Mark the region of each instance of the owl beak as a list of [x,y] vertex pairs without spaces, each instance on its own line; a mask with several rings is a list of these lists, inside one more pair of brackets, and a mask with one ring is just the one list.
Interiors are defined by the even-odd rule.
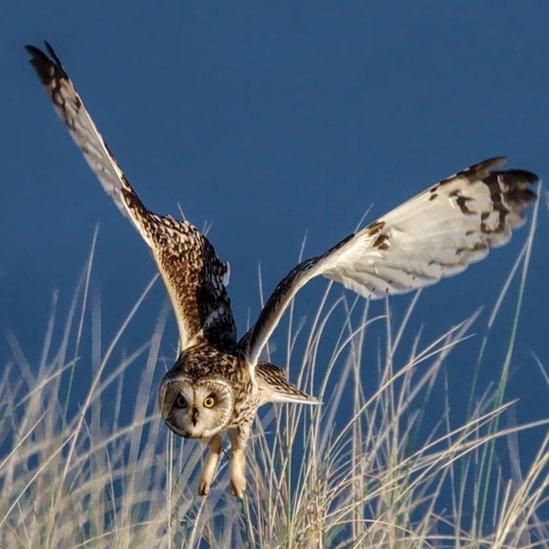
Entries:
[[198,417],[199,413],[197,408],[195,407],[194,406],[191,410],[191,419],[194,427],[195,426],[196,426],[198,419]]

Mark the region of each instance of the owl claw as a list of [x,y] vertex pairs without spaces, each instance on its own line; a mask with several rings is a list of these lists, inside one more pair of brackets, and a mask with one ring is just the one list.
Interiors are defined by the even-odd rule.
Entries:
[[200,483],[199,481],[198,491],[198,495],[201,496],[205,496],[209,493],[210,487],[211,486],[209,482],[205,481],[201,481]]
[[244,499],[245,494],[246,490],[246,481],[244,477],[238,476],[233,476],[230,480],[231,487],[233,492],[234,496],[240,499]]

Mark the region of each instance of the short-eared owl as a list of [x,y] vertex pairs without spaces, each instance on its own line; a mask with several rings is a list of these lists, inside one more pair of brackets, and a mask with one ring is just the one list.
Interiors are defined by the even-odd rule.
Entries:
[[324,253],[299,264],[278,284],[253,327],[239,341],[227,291],[228,264],[219,259],[212,245],[200,231],[188,222],[154,214],[145,207],[129,183],[94,123],[53,49],[46,43],[46,52],[28,45],[31,62],[56,110],[103,187],[126,217],[131,221],[150,249],[165,283],[177,318],[182,351],[174,366],[162,379],[158,395],[161,415],[171,430],[181,436],[199,439],[210,447],[199,482],[199,494],[207,494],[212,481],[222,446],[221,431],[229,430],[232,449],[230,475],[233,492],[241,498],[245,489],[245,447],[258,407],[267,402],[316,403],[313,399],[288,382],[282,369],[260,360],[262,350],[289,304],[301,287],[314,277],[322,275],[369,299],[418,289],[465,270],[468,265],[485,257],[491,248],[503,245],[509,240],[512,230],[524,224],[525,205],[537,198],[531,187],[539,180],[535,174],[522,170],[499,170],[505,159],[499,156],[474,165],[436,184],[359,231],[348,236]]

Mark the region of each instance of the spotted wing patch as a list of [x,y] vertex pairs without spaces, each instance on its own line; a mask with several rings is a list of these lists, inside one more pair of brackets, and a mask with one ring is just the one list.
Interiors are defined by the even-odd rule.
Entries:
[[229,299],[223,281],[228,282],[228,265],[218,258],[212,245],[195,227],[186,222],[178,221],[168,216],[159,216],[149,211],[143,204],[118,165],[110,149],[97,128],[54,50],[46,43],[46,52],[34,46],[25,46],[31,57],[31,64],[39,77],[58,114],[67,127],[72,137],[105,190],[111,197],[124,215],[128,217],[150,248],[168,290],[176,315],[183,347],[203,340],[218,346],[235,345],[236,330]]
[[532,188],[539,180],[535,174],[524,170],[496,170],[506,160],[500,156],[474,165],[440,182],[378,219],[364,229],[348,237],[322,255],[299,264],[280,282],[262,310],[255,325],[239,342],[249,363],[256,364],[263,348],[279,321],[286,308],[300,288],[315,276],[322,275],[367,298],[376,299],[387,295],[403,293],[435,283],[442,278],[462,272],[468,265],[484,258],[491,248],[503,245],[510,239],[512,231],[525,223],[525,207],[537,197]]
[[168,216],[163,217],[153,216],[147,228],[152,244],[152,252],[170,295],[176,314],[184,347],[205,341],[216,347],[224,348],[234,346],[236,339],[236,327],[233,316],[229,297],[224,283],[228,270],[227,264],[218,258],[213,247],[204,235],[188,222],[178,221]]

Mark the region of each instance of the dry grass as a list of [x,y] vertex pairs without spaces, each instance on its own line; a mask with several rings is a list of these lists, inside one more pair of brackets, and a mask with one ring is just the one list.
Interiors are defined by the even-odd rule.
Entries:
[[[265,407],[257,424],[249,454],[249,497],[243,505],[232,498],[227,489],[225,457],[212,493],[205,499],[194,495],[203,449],[199,444],[174,438],[159,420],[154,400],[157,379],[171,363],[159,353],[169,308],[163,306],[149,341],[126,355],[120,349],[120,339],[154,281],[146,288],[109,344],[102,348],[101,310],[95,301],[87,311],[93,247],[59,337],[60,343],[53,348],[55,310],[47,327],[41,358],[36,365],[28,362],[14,335],[7,334],[14,361],[7,365],[0,381],[0,546],[5,547],[222,547],[245,546],[286,547],[447,547],[540,547],[548,543],[549,535],[540,510],[547,501],[548,440],[545,420],[502,428],[500,419],[514,408],[504,397],[534,232],[534,228],[510,276],[522,275],[500,385],[478,397],[473,389],[467,419],[457,426],[452,415],[445,366],[449,355],[469,336],[476,314],[427,342],[419,331],[408,349],[402,349],[420,295],[416,293],[398,324],[387,305],[379,316],[371,316],[367,302],[332,298],[329,285],[314,317],[296,327],[292,309],[287,324],[286,362],[291,365],[291,377],[324,401],[320,407]],[[540,440],[538,453],[521,476],[518,465],[508,475],[502,463],[518,464],[517,432],[535,428]],[[496,303],[478,356],[468,363],[480,365],[500,304]],[[88,363],[79,358],[85,330],[91,330],[92,352]],[[435,389],[444,403],[439,417],[432,417],[430,400]],[[88,388],[83,394],[81,384],[92,371]],[[370,336],[384,325],[383,338]],[[509,285],[506,281],[501,297],[506,299]],[[139,382],[127,371],[140,372]]]

